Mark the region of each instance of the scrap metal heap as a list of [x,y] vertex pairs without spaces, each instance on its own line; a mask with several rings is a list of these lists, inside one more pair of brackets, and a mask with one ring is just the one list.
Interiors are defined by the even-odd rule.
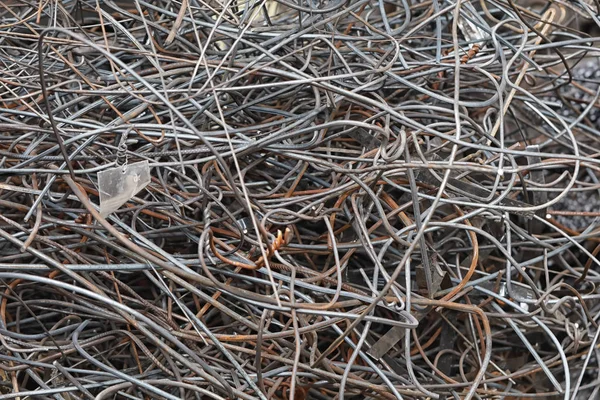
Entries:
[[15,1],[0,3],[0,399],[508,399],[599,399],[600,241],[600,8],[597,0],[518,1],[514,0],[141,0],[118,2],[105,0]]

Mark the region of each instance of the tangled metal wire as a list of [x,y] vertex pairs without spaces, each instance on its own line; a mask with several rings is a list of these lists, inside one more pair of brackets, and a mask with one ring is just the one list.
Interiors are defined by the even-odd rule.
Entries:
[[[124,2],[93,0],[0,0],[0,345],[0,399],[527,399],[597,399],[600,395],[600,289],[600,157],[599,1],[591,0],[520,1],[516,0],[139,0]],[[113,212],[100,213],[99,173],[143,160],[150,166],[150,183]]]

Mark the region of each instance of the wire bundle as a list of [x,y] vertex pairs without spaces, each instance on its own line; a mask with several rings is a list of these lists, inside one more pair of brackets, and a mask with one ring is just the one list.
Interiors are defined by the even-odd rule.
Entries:
[[[600,388],[598,343],[600,223],[599,140],[598,3],[590,0],[535,2],[510,0],[296,1],[237,0],[17,1],[1,3],[0,52],[0,399],[422,399],[458,399],[597,398]],[[147,160],[152,182],[113,213],[100,215],[99,172]]]

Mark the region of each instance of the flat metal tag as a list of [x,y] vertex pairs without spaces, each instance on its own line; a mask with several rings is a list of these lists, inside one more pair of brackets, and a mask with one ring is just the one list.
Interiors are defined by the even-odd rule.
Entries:
[[135,196],[138,192],[145,188],[151,181],[150,173],[150,169],[148,161],[143,161],[108,169],[98,173],[98,182],[100,198],[100,214],[104,217],[117,210],[125,203]]

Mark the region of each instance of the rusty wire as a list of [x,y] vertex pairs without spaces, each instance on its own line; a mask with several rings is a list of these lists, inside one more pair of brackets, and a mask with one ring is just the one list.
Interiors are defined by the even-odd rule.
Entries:
[[[395,1],[223,0],[47,1],[0,1],[0,288],[0,399],[521,399],[597,399],[599,395],[600,244],[600,19],[597,0],[403,0]],[[100,215],[98,173],[120,164],[123,157],[130,162],[149,161],[152,182],[113,214]]]

